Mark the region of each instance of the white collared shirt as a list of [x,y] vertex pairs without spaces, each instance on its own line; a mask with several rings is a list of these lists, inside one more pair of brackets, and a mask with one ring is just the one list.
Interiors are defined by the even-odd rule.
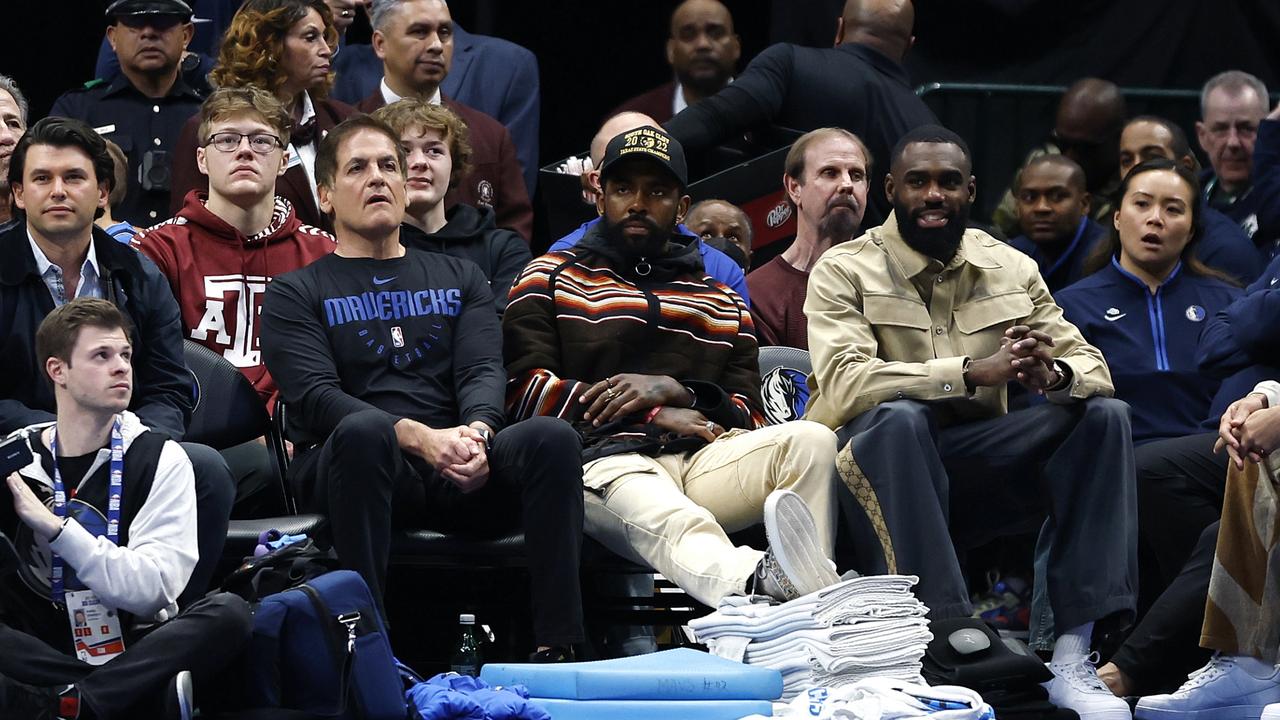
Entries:
[[[299,146],[291,142],[290,151],[297,156],[307,176],[310,190],[317,207],[319,206],[318,192],[316,187],[315,164],[318,148],[318,143],[321,138],[317,135],[316,140],[307,145]],[[304,125],[316,117],[314,105],[308,93],[304,92],[302,100],[302,112],[299,125]]]
[[56,306],[60,306],[72,299],[82,297],[105,298],[94,246],[91,238],[89,244],[86,258],[81,267],[74,297],[67,298],[63,269],[50,261],[39,246],[28,228],[28,238],[40,276],[49,290]]
[[[689,106],[684,96],[683,86],[677,78],[675,85],[673,99],[673,116],[678,114]],[[726,84],[731,84],[733,81],[732,76]]]
[[[389,105],[404,98],[394,92],[388,85],[384,76],[380,84],[380,88],[385,104]],[[440,105],[442,101],[441,90],[437,87],[431,98],[427,101],[433,105]]]

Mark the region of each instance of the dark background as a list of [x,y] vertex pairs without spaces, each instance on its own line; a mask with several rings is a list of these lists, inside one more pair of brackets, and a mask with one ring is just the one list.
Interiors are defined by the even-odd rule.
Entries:
[[[1280,89],[1280,3],[1262,0],[918,0],[916,7],[916,44],[906,63],[914,83],[979,82],[1060,85],[1091,75],[1112,80],[1125,87],[1195,89],[1216,72],[1235,67],[1256,74],[1273,89]],[[533,50],[540,62],[542,101],[541,164],[584,150],[603,116],[622,100],[665,81],[670,76],[662,50],[675,1],[615,0],[608,2],[517,2],[513,0],[452,0],[454,18],[470,31],[506,37]],[[105,0],[49,0],[6,4],[0,32],[0,71],[15,77],[32,102],[32,118],[40,118],[60,92],[91,79],[96,50],[103,32]],[[938,114],[974,145],[980,190],[979,216],[994,203],[1024,151],[1043,137],[1052,119],[1053,96],[992,96],[943,90],[926,97]],[[841,0],[728,0],[743,44],[743,64],[771,42],[784,40],[819,46],[831,44]],[[1131,102],[1132,112],[1162,112],[1183,123],[1191,136],[1198,111],[1195,101]],[[355,42],[369,37],[363,15],[348,35]]]

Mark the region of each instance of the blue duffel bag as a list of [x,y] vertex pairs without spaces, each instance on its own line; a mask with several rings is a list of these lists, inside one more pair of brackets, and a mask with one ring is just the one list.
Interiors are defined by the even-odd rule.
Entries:
[[262,598],[255,611],[252,638],[246,654],[244,698],[248,707],[293,710],[311,715],[349,720],[405,720],[408,714],[404,693],[384,625],[363,579],[356,572],[341,570],[319,575],[298,586]]

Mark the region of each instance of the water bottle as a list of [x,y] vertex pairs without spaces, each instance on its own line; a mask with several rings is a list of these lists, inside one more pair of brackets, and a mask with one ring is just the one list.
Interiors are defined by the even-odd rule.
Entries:
[[473,614],[461,614],[459,618],[460,630],[460,642],[452,658],[450,670],[454,672],[475,677],[479,676],[482,663],[480,641]]

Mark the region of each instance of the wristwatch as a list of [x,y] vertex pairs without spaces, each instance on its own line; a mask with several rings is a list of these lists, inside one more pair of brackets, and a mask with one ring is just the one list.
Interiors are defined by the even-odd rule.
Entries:
[[477,428],[477,432],[481,435],[484,440],[486,452],[487,451],[491,450],[493,433],[489,428]]

